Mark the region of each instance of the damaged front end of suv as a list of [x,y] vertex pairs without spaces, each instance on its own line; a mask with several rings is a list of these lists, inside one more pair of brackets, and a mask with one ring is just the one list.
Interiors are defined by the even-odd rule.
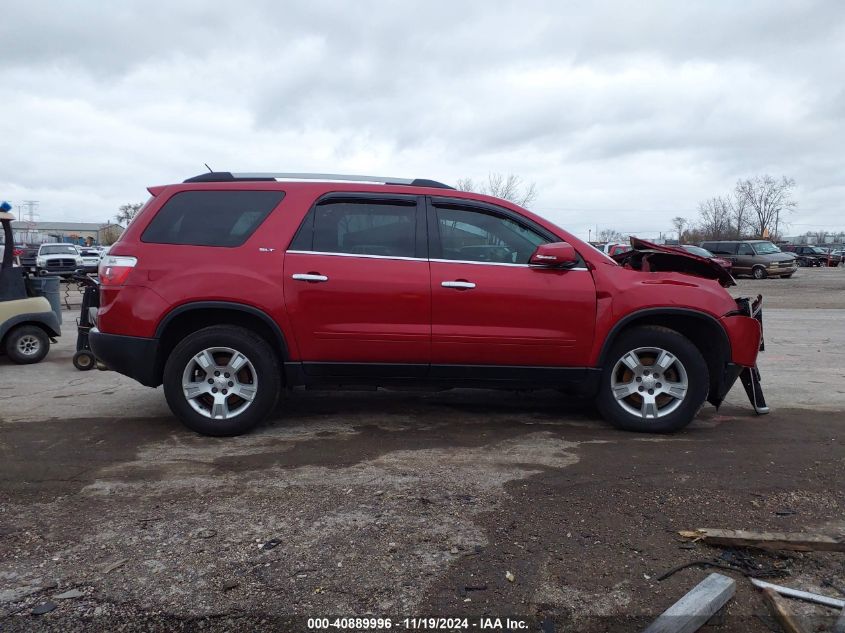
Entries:
[[[724,288],[735,286],[736,282],[730,272],[714,260],[699,256],[677,247],[655,244],[641,239],[630,237],[632,250],[617,254],[611,257],[623,267],[644,272],[676,272],[716,281]],[[711,392],[708,400],[718,408],[735,381],[739,378],[754,409],[757,414],[767,414],[769,410],[762,392],[759,370],[756,363],[745,366],[733,364],[726,368],[724,376],[716,393]],[[724,315],[722,320],[725,327],[743,328],[744,319],[734,322],[733,317],[751,318],[759,322],[759,328],[748,332],[744,338],[756,337],[759,331],[759,341],[755,343],[754,352],[764,350],[762,308],[762,295],[753,298],[743,297],[736,299],[736,310]]]

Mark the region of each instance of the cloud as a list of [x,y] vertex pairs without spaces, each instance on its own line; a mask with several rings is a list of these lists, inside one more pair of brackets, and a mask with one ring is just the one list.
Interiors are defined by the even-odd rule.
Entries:
[[837,2],[653,3],[643,6],[622,2],[461,2],[250,2],[237,5],[191,1],[176,3],[152,2],[21,3],[5,8],[1,32],[0,81],[6,90],[0,106],[0,198],[41,200],[41,219],[107,220],[123,202],[144,199],[147,185],[176,181],[203,171],[204,161],[219,169],[366,172],[454,181],[461,177],[484,178],[489,171],[515,172],[538,185],[537,210],[579,234],[596,225],[650,234],[669,229],[673,215],[694,216],[698,201],[729,190],[738,178],[765,172],[793,176],[799,183],[799,208],[794,225],[834,228],[841,223],[845,93],[841,86],[845,56],[845,5]]

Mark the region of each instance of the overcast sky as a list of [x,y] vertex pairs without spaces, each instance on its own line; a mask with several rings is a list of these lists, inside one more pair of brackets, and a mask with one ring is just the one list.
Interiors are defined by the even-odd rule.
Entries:
[[845,1],[580,2],[326,2],[88,1],[4,3],[0,25],[0,199],[40,201],[40,220],[107,221],[122,203],[146,200],[146,186],[176,182],[205,171],[204,162],[221,171],[316,171],[434,178],[451,184],[463,176],[482,180],[490,171],[513,172],[538,185],[533,209],[582,236],[596,226],[649,236],[670,229],[673,215],[695,216],[700,200],[729,191],[738,178],[766,173],[796,178],[798,206],[789,231],[845,228]]

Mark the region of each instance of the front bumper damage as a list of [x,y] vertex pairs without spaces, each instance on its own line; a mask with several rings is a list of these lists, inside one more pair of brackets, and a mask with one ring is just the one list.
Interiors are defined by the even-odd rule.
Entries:
[[[767,414],[770,410],[765,401],[760,381],[761,376],[756,362],[753,366],[747,366],[742,368],[739,374],[740,380],[755,411],[759,415]],[[762,304],[762,296],[758,295],[755,299],[747,298],[740,298],[736,300],[741,315],[756,319],[760,324],[760,332],[759,351],[765,351],[763,331]]]

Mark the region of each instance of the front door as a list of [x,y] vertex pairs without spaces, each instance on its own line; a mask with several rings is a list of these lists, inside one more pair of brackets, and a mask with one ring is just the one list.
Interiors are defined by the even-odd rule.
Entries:
[[323,199],[310,211],[286,255],[284,267],[284,287],[286,306],[291,319],[298,349],[306,373],[327,375],[338,374],[365,374],[386,369],[367,365],[380,364],[406,365],[403,369],[389,368],[393,375],[425,375],[430,358],[430,284],[425,237],[424,212],[417,196],[367,196],[334,194]]
[[568,270],[529,267],[528,262],[537,245],[558,239],[542,228],[506,210],[435,197],[429,206],[429,232],[431,238],[432,336],[432,364],[555,367],[587,367],[593,337],[596,308],[596,294],[592,276],[584,265]]

